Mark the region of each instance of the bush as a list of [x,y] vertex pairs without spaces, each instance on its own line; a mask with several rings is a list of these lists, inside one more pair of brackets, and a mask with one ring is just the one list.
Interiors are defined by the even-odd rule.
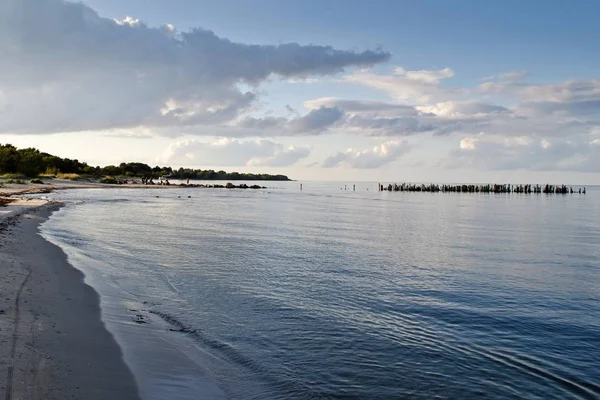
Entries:
[[72,173],[58,173],[56,176],[56,178],[61,179],[63,179],[75,181],[79,180],[82,177],[78,174]]
[[109,176],[102,178],[100,181],[100,183],[107,184],[118,184],[118,181],[114,177],[110,177]]
[[54,167],[48,167],[43,175],[47,176],[51,176],[54,177],[58,174],[60,173],[60,169],[59,171],[58,168]]
[[8,179],[11,180],[11,179],[15,180],[22,179],[26,179],[27,177],[25,175],[17,173],[6,173],[8,174],[0,175],[0,178]]
[[37,178],[34,178],[29,181],[30,184],[44,184],[44,183],[41,179]]

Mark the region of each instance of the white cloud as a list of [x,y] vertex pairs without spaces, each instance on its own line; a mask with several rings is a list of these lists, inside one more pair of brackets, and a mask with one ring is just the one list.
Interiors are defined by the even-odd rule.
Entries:
[[440,84],[442,80],[454,76],[454,72],[449,67],[441,70],[426,70],[408,71],[398,66],[392,75],[377,74],[366,72],[357,72],[343,77],[346,82],[358,84],[385,91],[399,101],[404,102],[409,102],[424,103],[449,100],[461,95],[462,89],[446,87]]
[[291,166],[301,159],[308,157],[311,152],[307,147],[298,147],[290,146],[286,148],[278,148],[272,156],[252,158],[246,165],[257,166],[282,167]]
[[114,130],[108,131],[101,136],[107,137],[118,138],[124,138],[145,139],[149,139],[153,137],[151,133],[144,129],[139,129],[135,130]]
[[582,79],[580,80],[568,80],[564,82],[551,84],[523,85],[519,93],[524,100],[529,101],[554,102],[577,102],[595,100],[600,100],[600,79]]
[[[545,84],[531,84],[524,81],[527,74],[523,71],[513,71],[489,77],[490,81],[483,83],[475,88],[457,87],[449,88],[443,85],[443,79],[453,75],[453,70],[409,71],[400,68],[390,75],[380,75],[369,73],[355,73],[346,77],[347,81],[379,89],[395,97],[398,103],[371,102],[366,104],[356,101],[327,98],[317,99],[307,103],[308,107],[318,105],[336,106],[348,113],[343,128],[355,133],[385,136],[431,133],[435,135],[472,135],[476,134],[515,137],[523,136],[534,137],[565,138],[585,134],[600,127],[600,79],[584,79]],[[501,95],[504,100],[510,99],[507,105],[490,102],[493,94]],[[356,126],[349,124],[352,120],[361,122]]]
[[325,168],[330,168],[342,165],[352,168],[363,169],[373,169],[386,165],[395,161],[410,150],[409,146],[401,140],[392,140],[373,147],[372,149],[365,150],[349,149],[344,152],[339,152],[326,158],[322,166]]
[[451,152],[447,158],[443,161],[442,166],[449,168],[471,168],[487,170],[532,170],[600,172],[600,146],[596,146],[596,140],[588,135],[583,135],[567,139],[561,138],[544,138],[527,136],[509,137],[490,135],[478,135],[460,139],[459,148]]
[[[236,126],[252,130],[247,132],[250,136],[268,136],[315,135],[333,132],[351,133],[368,136],[406,136],[424,132],[430,132],[435,131],[437,127],[428,116],[412,107],[384,103],[321,99],[306,102],[311,109],[306,115],[289,119],[278,117],[247,117],[240,120]],[[320,104],[332,104],[330,107]]]
[[346,131],[364,135],[375,136],[406,136],[428,132],[434,132],[438,127],[427,122],[429,118],[409,117],[391,117],[389,118],[365,117],[357,115],[346,118],[342,127]]
[[[586,134],[595,129],[600,129],[600,98],[597,87],[597,80],[580,81],[577,85],[571,81],[544,85],[534,85],[523,82],[509,82],[508,79],[521,79],[521,74],[514,72],[500,75],[507,81],[493,83],[513,85],[510,91],[514,93],[515,103],[509,106],[494,104],[487,97],[478,98],[477,92],[466,88],[453,89],[457,95],[451,100],[435,102],[413,100],[408,104],[404,102],[390,102],[326,97],[305,101],[304,106],[311,111],[304,116],[290,119],[268,117],[261,119],[242,121],[242,125],[259,126],[264,129],[256,135],[292,135],[301,132],[320,134],[330,132],[383,137],[432,134],[437,135],[472,135],[477,134],[507,137],[531,137],[566,138],[576,135]],[[429,83],[451,74],[445,70],[432,71],[432,76],[424,78],[424,71],[415,71],[416,75],[408,79],[408,72],[403,70],[403,82],[428,89],[434,87],[443,89],[439,83]],[[314,129],[309,125],[294,129],[303,120],[315,121]],[[531,101],[545,96],[552,100]],[[386,77],[393,80],[398,78],[394,75]],[[320,115],[332,118],[314,118]],[[384,91],[389,91],[390,87],[384,87]]]
[[222,125],[235,119],[249,110],[257,98],[255,88],[273,75],[286,79],[300,79],[337,73],[348,67],[367,67],[387,60],[390,54],[377,50],[359,52],[339,50],[332,47],[291,43],[276,45],[251,45],[232,42],[207,30],[195,29],[188,32],[177,32],[172,24],[152,29],[136,18],[115,19],[103,18],[84,4],[53,0],[2,0],[0,4],[0,89],[5,103],[0,112],[0,133],[43,133],[140,127],[177,128],[204,125]]
[[496,105],[483,103],[472,101],[448,101],[429,105],[416,106],[416,109],[423,112],[423,113],[432,114],[438,117],[450,119],[459,119],[484,118],[492,114],[508,113],[510,111],[504,107]]
[[511,111],[504,107],[492,104],[473,101],[449,101],[424,105],[408,105],[388,102],[349,100],[333,98],[322,98],[307,101],[303,104],[308,108],[325,107],[334,107],[344,111],[345,115],[335,125],[335,130],[371,136],[405,136],[424,133],[447,134],[459,130],[479,129],[494,119],[511,118]]
[[372,136],[405,136],[425,132],[430,132],[435,129],[430,117],[413,106],[377,101],[366,101],[339,99],[330,97],[311,100],[304,103],[305,107],[312,109],[316,109],[320,107],[331,107],[344,111],[344,116],[340,117],[334,127],[337,131]]
[[492,93],[515,97],[521,101],[532,102],[568,103],[573,102],[596,101],[600,100],[600,79],[578,79],[561,82],[546,84],[531,84],[520,81],[515,81],[485,82],[479,85],[479,90],[485,93]]
[[[0,133],[35,133],[104,131],[100,135],[130,138],[147,138],[153,135],[173,136],[196,135],[229,137],[215,142],[191,140],[175,142],[162,154],[165,161],[190,165],[290,165],[310,155],[309,148],[288,146],[269,140],[239,140],[232,137],[304,136],[337,133],[391,138],[412,135],[446,135],[456,139],[457,147],[446,161],[450,165],[470,165],[476,168],[519,168],[600,171],[598,150],[600,146],[600,79],[573,79],[562,82],[529,84],[526,71],[509,71],[490,76],[478,86],[464,87],[449,84],[456,73],[452,68],[408,70],[399,66],[387,75],[363,69],[388,60],[390,55],[381,51],[345,51],[326,46],[290,44],[272,45],[238,44],[201,28],[179,33],[174,25],[149,26],[134,16],[103,18],[85,4],[58,0],[1,0],[0,5]],[[390,97],[389,101],[326,97],[304,101],[305,113],[288,106],[279,114],[261,113],[263,84],[275,78],[304,85],[349,68],[357,68],[341,78],[342,83],[378,90]],[[323,165],[373,168],[391,163],[409,149],[403,141],[392,140],[368,150],[353,149],[330,156]],[[314,88],[328,87],[321,82]]]
[[476,145],[479,139],[476,137],[465,137],[467,138],[463,138],[460,142],[460,148],[464,150],[474,150],[476,149]]
[[243,140],[222,138],[213,142],[204,141],[193,139],[174,142],[165,150],[159,159],[160,162],[170,165],[193,166],[209,165],[216,166],[263,166],[282,167],[289,166],[310,155],[310,150],[306,147],[285,146],[282,144],[267,140]]
[[[139,19],[135,19],[129,16],[125,16],[127,17],[121,20],[120,20],[116,18],[113,19],[117,25],[123,26],[126,25],[133,27],[143,26],[144,24]],[[174,30],[174,26],[171,25],[172,29],[169,30]]]
[[453,70],[449,68],[445,68],[440,70],[422,70],[408,71],[401,67],[399,67],[394,70],[395,75],[405,77],[410,80],[418,81],[431,84],[438,83],[443,79],[452,78],[455,74]]
[[528,72],[523,70],[518,70],[516,71],[512,71],[501,73],[483,78],[483,80],[489,81],[493,80],[500,81],[507,81],[514,82],[519,81],[523,79],[528,76]]

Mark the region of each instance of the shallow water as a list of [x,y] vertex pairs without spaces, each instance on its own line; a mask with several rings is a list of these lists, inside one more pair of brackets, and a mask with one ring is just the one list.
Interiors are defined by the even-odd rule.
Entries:
[[146,399],[179,398],[253,398],[257,399],[352,398],[379,399],[402,398],[469,398],[592,399],[600,396],[600,190],[593,188],[585,195],[506,195],[376,192],[376,184],[357,184],[356,192],[340,190],[344,183],[305,183],[302,193],[297,182],[274,182],[268,190],[182,189],[163,190],[115,189],[67,191],[52,195],[68,203],[41,228],[45,237],[64,248],[73,263],[102,296],[104,320],[121,345]]

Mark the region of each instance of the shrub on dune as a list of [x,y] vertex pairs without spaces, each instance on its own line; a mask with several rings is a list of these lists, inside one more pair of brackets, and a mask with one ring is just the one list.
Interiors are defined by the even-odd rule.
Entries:
[[79,180],[82,177],[78,174],[72,173],[58,173],[56,176],[56,178],[61,179],[63,179],[75,181]]
[[108,176],[106,176],[100,180],[100,183],[107,184],[118,184],[118,182],[116,178]]
[[19,173],[5,173],[7,174],[0,175],[0,178],[11,180],[17,180],[24,179],[28,178],[24,175]]

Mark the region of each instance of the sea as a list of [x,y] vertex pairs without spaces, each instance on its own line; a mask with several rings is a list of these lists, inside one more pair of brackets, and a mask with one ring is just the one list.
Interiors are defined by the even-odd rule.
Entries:
[[588,187],[585,195],[378,192],[377,183],[329,182],[258,182],[268,188],[260,190],[181,188],[67,190],[48,195],[67,204],[41,226],[41,235],[64,250],[72,266],[84,272],[86,282],[100,294],[103,320],[119,344],[145,399],[600,399],[600,187]]

